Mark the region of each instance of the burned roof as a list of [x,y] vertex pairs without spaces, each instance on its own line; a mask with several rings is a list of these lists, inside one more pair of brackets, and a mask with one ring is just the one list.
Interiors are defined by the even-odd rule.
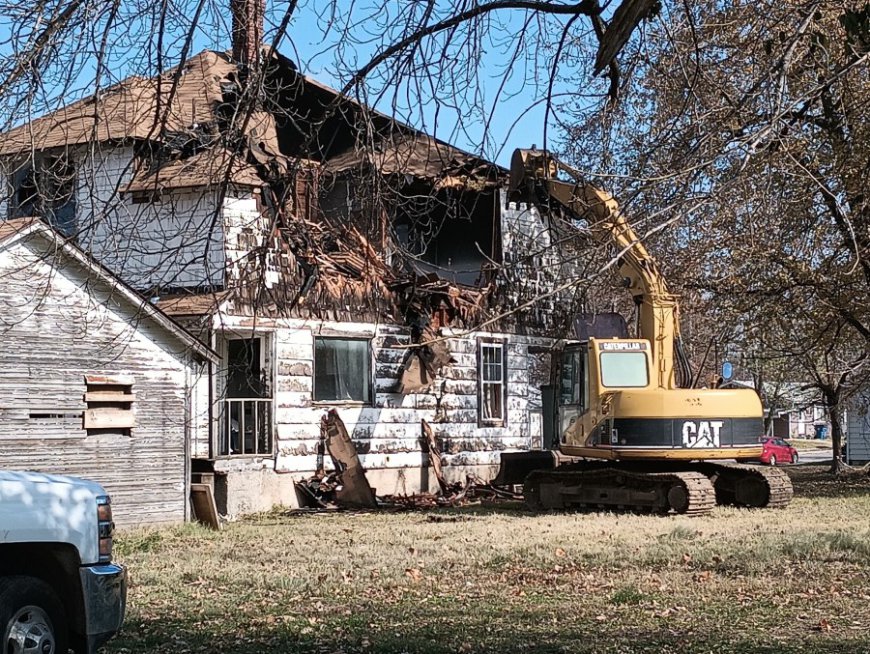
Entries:
[[[437,182],[442,187],[492,182],[505,171],[496,165],[425,134],[298,72],[293,61],[264,46],[270,64],[261,104],[254,103],[248,116],[231,108],[243,92],[239,68],[228,53],[205,50],[180,65],[152,78],[133,76],[94,95],[6,132],[0,139],[0,156],[98,142],[148,141],[164,145],[170,152],[140,158],[142,166],[126,189],[131,192],[202,186],[227,179],[225,147],[241,153],[248,163],[287,169],[289,160],[300,158],[324,162],[324,172],[341,173],[366,166],[385,175],[409,175]],[[254,167],[241,166],[229,175],[230,182],[257,187],[263,183]],[[361,123],[374,130],[373,143],[360,144]],[[237,137],[227,133],[228,121],[243,131],[244,144],[239,150]],[[219,147],[210,156],[199,153]],[[166,160],[155,169],[154,160]]]
[[498,166],[419,132],[391,134],[368,147],[356,147],[328,159],[324,164],[325,172],[340,173],[367,168],[374,170],[383,175],[408,175],[428,180],[440,180],[439,187],[465,185],[471,178],[496,183],[503,170]]

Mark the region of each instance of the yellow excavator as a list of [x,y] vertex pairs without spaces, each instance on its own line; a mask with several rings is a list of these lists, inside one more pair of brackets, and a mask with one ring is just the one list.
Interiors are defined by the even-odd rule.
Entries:
[[[680,342],[678,299],[669,291],[660,270],[620,210],[616,201],[608,194],[582,181],[582,174],[540,150],[516,150],[512,158],[508,199],[532,204],[544,213],[577,223],[585,222],[594,240],[615,245],[619,271],[637,306],[637,338],[625,338],[626,334],[597,334],[582,341],[569,341],[554,360],[555,439],[553,450],[502,454],[502,467],[495,483],[522,483],[525,501],[533,509],[560,509],[588,507],[696,515],[709,512],[717,503],[753,507],[785,507],[793,495],[790,479],[782,470],[727,461],[759,458],[762,450],[763,412],[758,394],[752,389],[691,388],[691,372]],[[567,173],[573,181],[560,180],[560,173]]]

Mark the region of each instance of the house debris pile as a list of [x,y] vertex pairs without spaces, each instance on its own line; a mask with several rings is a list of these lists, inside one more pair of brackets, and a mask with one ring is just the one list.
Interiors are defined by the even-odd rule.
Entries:
[[420,510],[444,507],[465,506],[487,500],[520,500],[522,496],[508,489],[493,486],[472,475],[468,475],[465,482],[447,483],[442,472],[440,452],[432,430],[425,420],[422,421],[421,445],[428,458],[439,487],[438,493],[422,493],[411,495],[392,495],[376,496],[367,479],[355,447],[343,422],[335,409],[330,409],[321,421],[321,454],[327,451],[332,461],[334,470],[327,473],[321,464],[313,477],[295,483],[301,495],[306,501],[303,510],[376,509],[395,510]]

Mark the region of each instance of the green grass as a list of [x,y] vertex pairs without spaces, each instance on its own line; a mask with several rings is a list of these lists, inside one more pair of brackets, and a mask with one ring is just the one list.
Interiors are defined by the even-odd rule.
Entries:
[[108,652],[346,653],[645,652],[870,652],[870,485],[866,476],[833,483],[819,467],[793,467],[797,495],[790,508],[780,511],[750,511],[718,507],[711,516],[698,519],[596,513],[532,515],[516,505],[482,505],[461,509],[400,513],[348,513],[289,516],[277,511],[230,525],[218,534],[193,525],[157,531],[128,532],[119,536],[117,557],[129,566],[131,583],[126,628],[107,648]]

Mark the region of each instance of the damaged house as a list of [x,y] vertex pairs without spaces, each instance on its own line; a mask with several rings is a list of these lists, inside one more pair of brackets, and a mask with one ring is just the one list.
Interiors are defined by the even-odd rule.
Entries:
[[294,482],[323,467],[320,417],[336,408],[357,448],[371,484],[379,494],[400,494],[435,488],[420,441],[422,420],[434,430],[448,478],[461,480],[468,472],[491,478],[503,450],[541,448],[550,425],[542,398],[551,386],[550,354],[574,316],[571,291],[553,292],[570,274],[573,227],[553,223],[533,209],[508,202],[505,170],[371,110],[300,74],[292,61],[260,45],[260,28],[246,30],[239,17],[260,13],[259,3],[236,0],[233,53],[205,51],[155,78],[132,78],[0,136],[0,155],[8,186],[0,208],[2,217],[40,216],[220,354],[194,389],[188,404],[193,472],[213,481],[219,510],[230,515],[297,503]]

